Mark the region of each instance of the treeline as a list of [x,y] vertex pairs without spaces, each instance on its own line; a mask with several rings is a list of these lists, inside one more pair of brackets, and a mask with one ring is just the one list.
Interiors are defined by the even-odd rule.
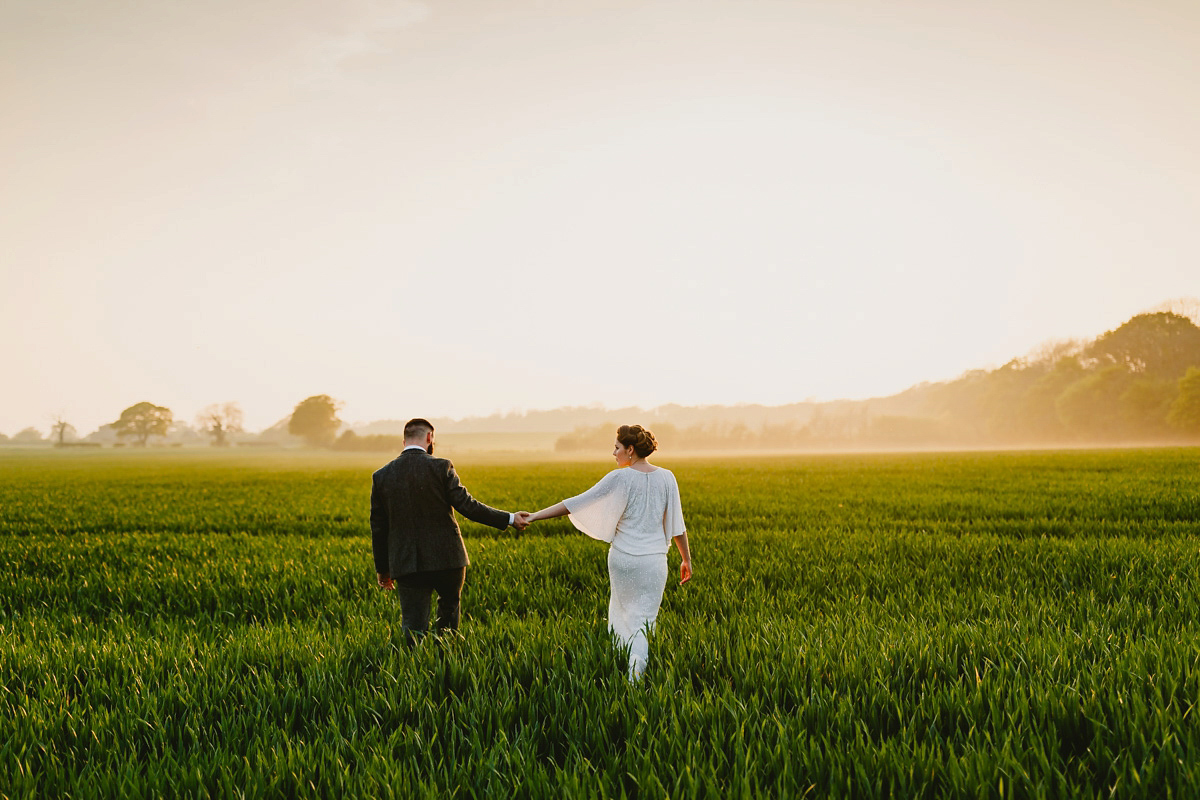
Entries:
[[[532,410],[458,419],[430,416],[431,423],[442,433],[542,433],[557,434],[578,428],[606,424],[611,419],[638,419],[648,426],[667,424],[683,427],[705,424],[730,426],[740,424],[755,427],[808,421],[817,408],[843,404],[849,401],[832,404],[808,401],[772,407],[758,404],[684,406],[677,404],[667,404],[648,409],[633,406],[615,409],[593,406],[566,407],[548,410]],[[355,428],[359,435],[385,434],[400,434],[406,420],[394,419],[375,421]]]
[[[1048,446],[1095,443],[1160,443],[1200,441],[1200,330],[1190,317],[1170,310],[1141,314],[1090,342],[1068,342],[1052,345],[993,370],[975,370],[952,382],[919,385],[894,396],[863,401],[804,402],[780,406],[662,406],[652,409],[569,408],[434,422],[443,433],[498,432],[528,433],[573,430],[557,439],[556,450],[568,452],[611,448],[616,425],[637,422],[652,428],[665,449],[692,450],[729,449],[750,450],[902,447]],[[132,445],[290,446],[299,444],[345,451],[396,451],[403,447],[401,420],[380,420],[352,430],[337,416],[343,404],[325,394],[302,399],[288,416],[256,435],[245,431],[238,403],[212,404],[201,411],[189,427],[168,408],[143,401],[123,410],[117,420],[82,438],[67,420],[56,414],[49,438],[30,427],[9,438],[0,433],[0,444],[73,446]]]
[[52,444],[56,447],[125,447],[169,446],[176,447],[206,443],[218,447],[292,444],[301,441],[318,446],[331,446],[336,432],[344,425],[337,415],[340,404],[325,394],[301,400],[289,416],[274,426],[257,434],[248,434],[243,425],[243,412],[237,402],[211,404],[197,414],[193,426],[179,419],[170,408],[143,401],[124,409],[116,421],[102,425],[93,433],[81,438],[75,427],[60,415],[55,415],[50,437],[46,438],[35,428],[26,428],[10,439],[0,434],[0,444],[10,443],[21,445]]
[[402,434],[376,434],[360,435],[349,429],[343,432],[331,445],[333,449],[350,452],[400,452],[404,446],[404,438]]
[[[867,405],[860,405],[854,411],[843,409],[833,413],[818,411],[807,424],[789,423],[751,427],[741,423],[703,423],[680,427],[667,422],[650,425],[661,450],[786,450],[831,448],[835,447],[948,445],[956,443],[938,421],[924,418],[883,415],[871,417]],[[555,450],[559,452],[604,451],[613,447],[617,421],[593,426],[583,426],[556,439]]]
[[[861,402],[844,402],[814,406],[807,420],[750,426],[742,423],[712,422],[678,426],[664,420],[650,424],[663,449],[693,450],[750,449],[758,450],[845,447],[1003,446],[1193,442],[1200,438],[1200,329],[1187,317],[1173,312],[1143,313],[1088,343],[1068,342],[1046,347],[1028,358],[1016,359],[995,370],[977,370],[951,382],[920,385],[893,397]],[[556,441],[556,449],[563,452],[611,448],[617,422],[579,427]],[[641,421],[612,416],[621,423]]]

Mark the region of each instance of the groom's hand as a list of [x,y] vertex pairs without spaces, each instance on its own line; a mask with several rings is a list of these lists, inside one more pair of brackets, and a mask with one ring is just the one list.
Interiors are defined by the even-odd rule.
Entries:
[[530,512],[521,511],[519,512],[515,512],[513,526],[520,531],[524,531],[530,523]]
[[377,573],[377,584],[381,589],[392,590],[395,588],[393,579],[391,579],[389,574],[383,573]]

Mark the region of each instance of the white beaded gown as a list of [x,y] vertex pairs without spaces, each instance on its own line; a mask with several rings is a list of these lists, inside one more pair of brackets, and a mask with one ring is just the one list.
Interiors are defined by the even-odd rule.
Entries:
[[572,523],[586,535],[611,544],[608,559],[610,581],[609,628],[630,653],[628,677],[635,682],[645,669],[648,658],[648,632],[653,631],[667,578],[667,554],[672,538],[686,532],[676,477],[668,470],[658,467],[648,473],[624,467],[610,472],[588,491],[564,501]]

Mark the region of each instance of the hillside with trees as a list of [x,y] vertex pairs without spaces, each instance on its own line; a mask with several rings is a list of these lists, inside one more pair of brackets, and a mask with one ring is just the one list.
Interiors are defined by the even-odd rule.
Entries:
[[1089,444],[1146,444],[1193,443],[1200,440],[1200,328],[1185,315],[1166,311],[1140,314],[1089,342],[1051,343],[1028,357],[1015,359],[996,369],[972,371],[951,382],[921,384],[895,396],[871,400],[776,407],[773,420],[760,411],[757,423],[745,418],[734,421],[713,417],[690,423],[660,412],[634,415],[610,411],[603,423],[580,426],[557,441],[556,449],[566,452],[610,446],[614,424],[636,418],[652,427],[664,447],[679,449],[791,449],[904,447],[1069,446]]

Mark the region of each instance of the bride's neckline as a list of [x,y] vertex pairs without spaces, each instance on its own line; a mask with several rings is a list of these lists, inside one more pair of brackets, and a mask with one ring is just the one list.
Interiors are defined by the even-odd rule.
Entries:
[[632,466],[628,467],[630,470],[644,474],[650,474],[659,470],[660,467],[652,465],[652,468],[648,470],[644,470],[638,469]]

